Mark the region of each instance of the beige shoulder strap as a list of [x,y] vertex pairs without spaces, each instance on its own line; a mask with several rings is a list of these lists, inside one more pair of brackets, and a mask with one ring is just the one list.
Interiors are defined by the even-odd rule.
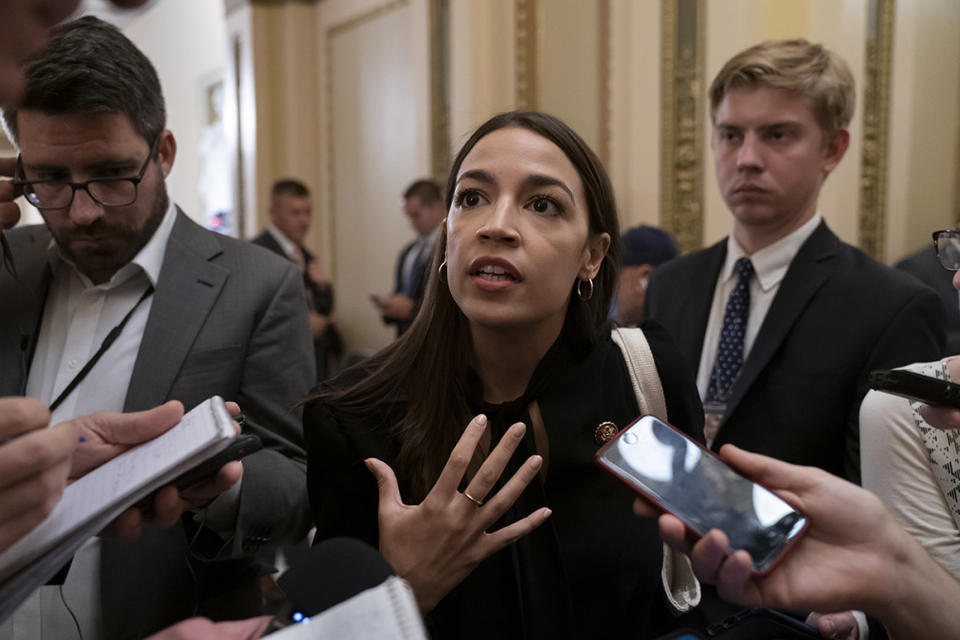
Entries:
[[632,385],[639,407],[641,415],[653,415],[665,421],[667,417],[666,406],[662,386],[652,352],[642,330],[638,328],[615,328],[612,333],[612,338],[622,351],[630,376]]
[[[621,350],[628,370],[641,415],[652,415],[666,422],[667,416],[665,399],[662,385],[651,350],[642,330],[638,328],[614,328],[611,337]],[[701,599],[701,590],[699,582],[693,573],[689,557],[672,549],[664,543],[661,576],[664,593],[672,611],[677,616],[697,606]]]

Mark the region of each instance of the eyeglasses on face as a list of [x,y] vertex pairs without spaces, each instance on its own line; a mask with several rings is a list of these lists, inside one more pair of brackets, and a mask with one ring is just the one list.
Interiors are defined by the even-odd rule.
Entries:
[[954,230],[940,230],[932,234],[934,245],[939,262],[946,269],[952,271],[956,271],[960,270],[960,231]]
[[106,207],[119,207],[134,204],[138,195],[138,187],[154,154],[158,138],[155,138],[141,168],[136,176],[96,178],[78,183],[55,179],[45,180],[24,180],[22,160],[18,155],[14,184],[22,189],[24,195],[29,203],[41,210],[52,210],[69,208],[78,189],[84,190],[94,202]]

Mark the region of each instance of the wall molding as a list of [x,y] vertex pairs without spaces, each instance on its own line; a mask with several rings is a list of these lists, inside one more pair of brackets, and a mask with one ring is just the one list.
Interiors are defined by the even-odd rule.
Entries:
[[522,110],[537,110],[539,103],[538,70],[539,53],[538,49],[537,8],[538,0],[515,0],[514,8],[515,30],[515,100],[516,108]]
[[858,240],[859,247],[876,260],[884,261],[886,229],[889,131],[895,0],[869,0],[867,8],[867,24],[864,78],[864,97]]
[[449,55],[449,0],[429,0],[430,75],[431,141],[431,176],[441,185],[445,184],[451,158],[449,99],[448,67]]
[[661,0],[661,132],[660,136],[661,158],[660,224],[675,237],[682,253],[702,247],[704,226],[703,175],[705,33],[705,0]]

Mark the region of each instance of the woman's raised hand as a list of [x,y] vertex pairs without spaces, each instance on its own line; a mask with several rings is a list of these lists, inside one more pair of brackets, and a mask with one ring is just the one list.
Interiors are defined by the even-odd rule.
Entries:
[[372,458],[364,461],[377,479],[379,490],[379,524],[380,550],[398,574],[412,585],[422,612],[428,612],[453,588],[468,575],[479,562],[538,527],[551,515],[551,509],[542,508],[511,524],[493,532],[486,532],[512,505],[536,475],[543,462],[539,455],[530,456],[500,490],[488,499],[488,495],[524,436],[525,428],[521,422],[512,425],[481,466],[463,493],[457,489],[487,426],[486,416],[480,415],[471,420],[452,452],[436,483],[420,505],[407,505],[402,502],[396,477],[392,469],[382,461]]

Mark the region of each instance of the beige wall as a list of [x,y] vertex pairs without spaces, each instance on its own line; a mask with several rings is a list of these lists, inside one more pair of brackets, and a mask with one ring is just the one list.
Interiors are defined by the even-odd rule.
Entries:
[[643,223],[657,225],[659,216],[660,168],[659,138],[660,134],[660,24],[661,20],[659,2],[636,2],[632,0],[611,0],[610,16],[610,146],[608,168],[616,194],[623,228]]
[[515,103],[515,29],[512,0],[450,0],[450,70],[449,74],[451,155],[455,154],[465,140],[474,129],[493,114],[512,109]]
[[537,7],[536,24],[537,46],[537,107],[562,119],[572,128],[596,151],[600,150],[601,134],[600,92],[607,79],[599,77],[601,52],[600,43],[598,3],[573,0],[540,0]]
[[954,0],[924,0],[920,2],[897,2],[894,50],[893,97],[891,108],[891,146],[886,259],[893,261],[930,243],[932,231],[953,226],[956,222],[955,197],[958,179],[957,139],[960,108],[960,4]]
[[415,237],[402,213],[402,192],[411,181],[430,173],[429,60],[426,0],[391,2],[359,2],[352,0],[328,0],[319,6],[319,53],[324,76],[321,97],[325,143],[322,148],[323,160],[324,226],[337,296],[336,320],[350,349],[384,347],[395,335],[393,328],[384,325],[369,299],[370,295],[392,292],[396,259],[403,246]]

